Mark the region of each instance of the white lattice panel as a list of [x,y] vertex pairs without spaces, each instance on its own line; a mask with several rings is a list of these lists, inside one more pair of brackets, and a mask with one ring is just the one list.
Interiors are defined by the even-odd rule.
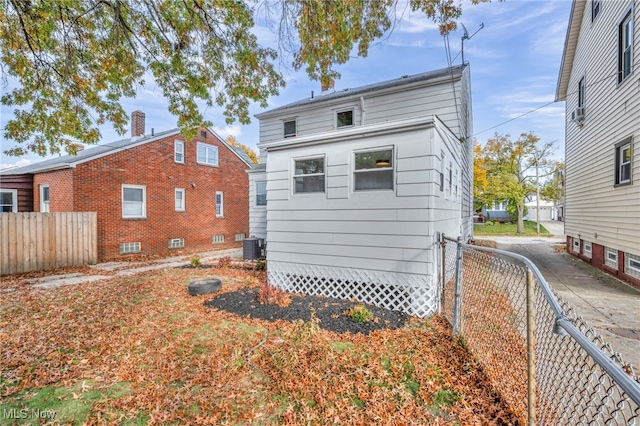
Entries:
[[286,291],[319,295],[341,299],[355,299],[361,302],[393,310],[401,311],[413,316],[424,317],[437,311],[436,295],[436,287],[431,277],[408,274],[375,271],[359,269],[309,265],[270,261],[268,265],[268,277],[271,284]]

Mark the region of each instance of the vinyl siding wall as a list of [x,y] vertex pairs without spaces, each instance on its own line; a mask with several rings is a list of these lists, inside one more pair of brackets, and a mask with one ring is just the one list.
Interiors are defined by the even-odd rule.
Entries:
[[[443,192],[439,191],[440,172],[442,165],[441,153],[445,152],[445,164],[453,163],[461,178],[460,168],[461,144],[451,135],[443,141],[442,134],[447,135],[449,131],[441,124],[436,122],[437,130],[433,127],[347,141],[336,140],[330,143],[270,152],[267,167],[269,178],[267,189],[268,209],[267,216],[268,260],[274,262],[297,263],[433,276],[436,269],[435,236],[438,231],[457,236],[460,225],[460,192],[457,197],[448,192],[448,184]],[[353,152],[355,150],[394,146],[395,167],[394,190],[382,191],[353,191]],[[324,156],[326,164],[326,193],[292,194],[292,165],[295,157]]]
[[267,176],[266,171],[252,171],[248,173],[249,177],[249,235],[253,237],[266,239],[266,221],[267,214],[266,206],[256,206],[256,182],[267,180]]
[[[566,170],[565,233],[572,238],[578,238],[640,256],[640,184],[640,93],[638,89],[640,82],[640,9],[637,4],[633,10],[634,51],[632,60],[636,65],[631,75],[622,84],[617,83],[618,60],[618,25],[631,6],[632,1],[601,1],[601,12],[592,23],[589,4],[585,9],[566,99]],[[615,171],[615,145],[632,136],[632,185],[614,187]],[[585,118],[581,126],[571,121],[571,113],[577,106],[577,94],[578,82],[584,76],[586,81]]]

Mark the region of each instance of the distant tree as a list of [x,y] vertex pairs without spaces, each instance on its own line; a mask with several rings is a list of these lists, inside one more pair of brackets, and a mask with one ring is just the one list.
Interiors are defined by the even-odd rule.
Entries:
[[484,162],[484,158],[482,155],[482,146],[475,139],[473,147],[473,186],[474,208],[476,211],[481,209],[484,203],[484,195],[487,189],[488,182],[487,178],[487,174]]
[[245,145],[237,141],[234,136],[230,135],[229,135],[226,140],[227,143],[232,146],[242,148],[247,154],[253,164],[258,164],[259,160],[259,158],[257,154],[252,149]]
[[551,167],[551,177],[542,186],[540,192],[542,199],[556,203],[564,198],[564,180],[565,166],[564,162],[555,162]]
[[487,174],[487,184],[486,189],[482,195],[482,199],[487,203],[497,199],[502,200],[508,200],[510,207],[517,217],[517,233],[524,233],[525,198],[536,191],[537,182],[536,178],[536,168],[538,176],[548,176],[548,169],[552,163],[550,157],[553,152],[553,143],[545,143],[539,146],[539,138],[532,133],[522,133],[517,140],[512,141],[509,135],[501,135],[497,133],[489,139],[480,154]]
[[[283,76],[274,67],[279,52],[260,45],[253,29],[258,12],[262,11],[277,33],[281,54],[292,53],[294,70],[304,69],[310,77],[328,86],[340,75],[334,67],[349,60],[356,45],[358,56],[366,56],[371,43],[390,31],[404,6],[397,0],[248,0],[244,1],[164,0],[86,0],[42,1],[0,0],[0,67],[4,88],[0,101],[3,105],[15,107],[14,116],[3,129],[3,137],[17,142],[17,146],[4,152],[17,157],[31,151],[44,156],[64,150],[75,154],[75,142],[96,143],[100,138],[99,126],[110,122],[120,135],[126,132],[128,117],[120,102],[122,98],[133,97],[146,80],[153,79],[169,103],[169,111],[177,117],[178,125],[187,138],[194,137],[200,127],[212,125],[204,117],[199,104],[221,107],[227,122],[249,123],[249,104],[254,101],[266,108],[269,96],[276,95],[284,83]],[[437,23],[442,34],[452,31],[462,13],[461,4],[453,0],[408,0],[411,11],[420,11]],[[9,91],[8,81],[17,86]]]

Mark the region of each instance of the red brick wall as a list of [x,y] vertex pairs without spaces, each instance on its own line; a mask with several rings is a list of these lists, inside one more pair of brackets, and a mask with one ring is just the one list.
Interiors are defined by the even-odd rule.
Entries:
[[33,207],[36,212],[40,212],[40,184],[49,184],[49,202],[50,212],[67,212],[74,211],[74,197],[73,168],[55,171],[35,174],[33,182]]
[[567,236],[567,251],[571,254],[584,260],[591,263],[595,267],[616,277],[639,289],[640,289],[640,279],[638,279],[625,273],[625,253],[618,250],[618,261],[617,270],[605,264],[605,247],[599,244],[592,243],[592,258],[589,259],[572,251],[569,247],[572,247],[573,239],[572,237]]
[[[198,249],[214,249],[242,245],[235,242],[235,234],[240,233],[248,234],[248,177],[246,171],[249,167],[216,138],[208,132],[206,139],[199,135],[196,139],[185,143],[185,164],[174,163],[174,139],[185,141],[183,136],[175,135],[80,164],[74,170],[74,211],[98,211],[98,256],[102,260],[120,257],[119,248],[121,243],[132,242],[141,242],[141,254],[179,254],[183,249],[168,249],[168,240],[174,238],[185,238],[185,250]],[[122,219],[122,184],[146,186],[146,219]],[[219,167],[196,164],[196,143],[199,141],[218,146]],[[175,212],[174,196],[175,188],[185,188],[186,212]],[[215,191],[224,191],[224,218],[215,218]],[[225,234],[225,244],[212,244],[212,235]]]

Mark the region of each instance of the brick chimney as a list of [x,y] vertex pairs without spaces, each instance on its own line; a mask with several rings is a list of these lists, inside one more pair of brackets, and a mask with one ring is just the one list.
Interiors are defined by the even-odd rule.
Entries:
[[132,113],[131,118],[131,136],[133,137],[144,136],[145,132],[145,114],[141,111],[137,110]]

